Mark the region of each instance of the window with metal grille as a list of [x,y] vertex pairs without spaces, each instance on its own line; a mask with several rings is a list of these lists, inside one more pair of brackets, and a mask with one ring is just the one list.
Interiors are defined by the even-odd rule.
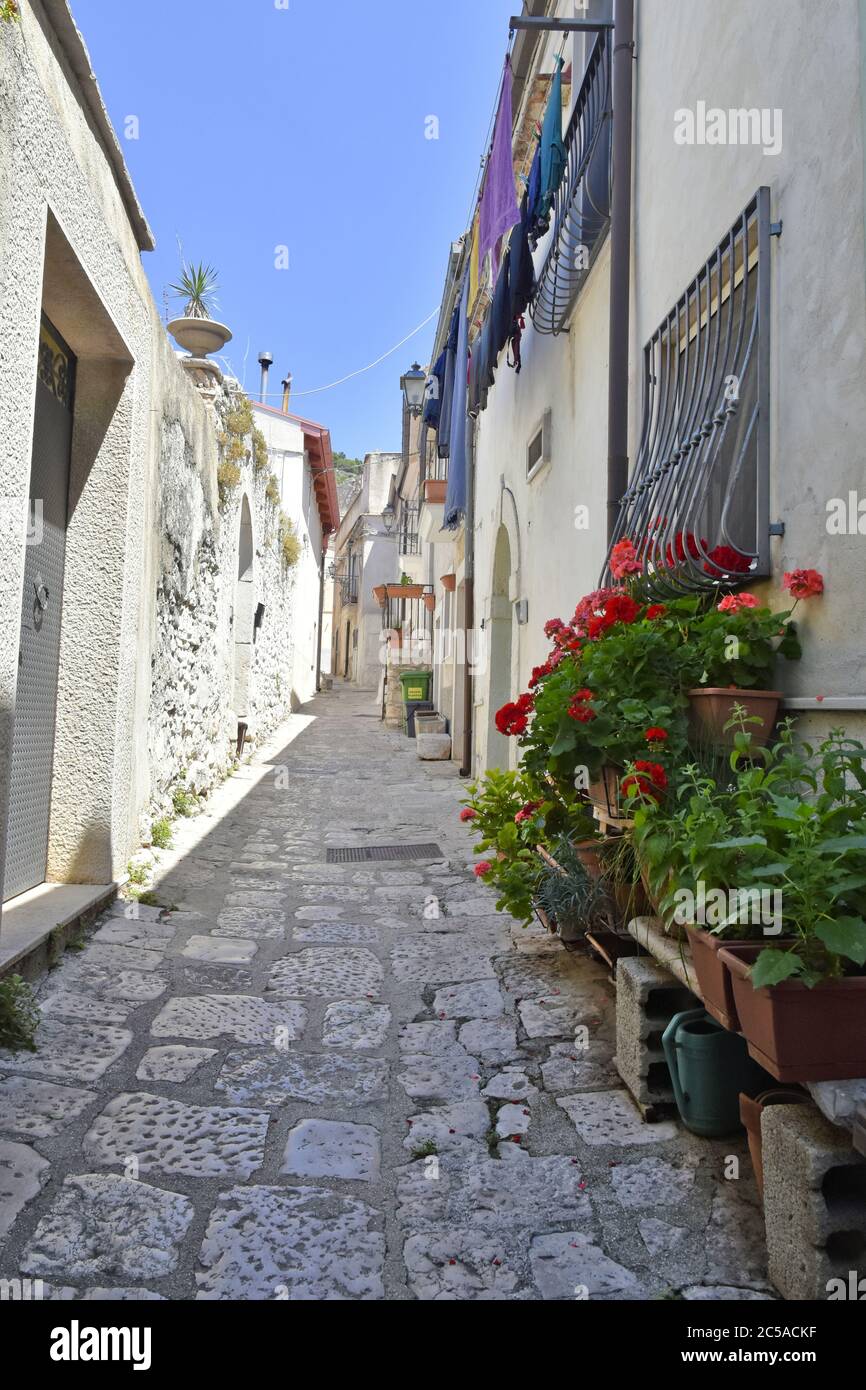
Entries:
[[[769,406],[770,216],[769,189],[761,187],[648,342],[644,351],[644,401],[639,449],[630,484],[622,500],[612,546],[627,537],[632,541],[650,586],[661,594],[701,591],[723,582],[726,587],[769,575]],[[611,581],[610,553],[602,582]]]

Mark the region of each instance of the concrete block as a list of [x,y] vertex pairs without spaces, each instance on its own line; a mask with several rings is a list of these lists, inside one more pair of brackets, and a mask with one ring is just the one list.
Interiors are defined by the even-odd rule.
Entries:
[[848,1132],[831,1124],[811,1105],[767,1106],[762,1115],[764,1200],[769,1276],[786,1300],[826,1300],[838,1286],[830,1283],[840,1279],[846,1288],[866,1275],[866,1161],[853,1150]]
[[625,957],[617,961],[616,1025],[617,1029],[616,1070],[648,1119],[654,1107],[669,1107],[675,1103],[669,1070],[661,1046],[662,1034],[673,1016],[678,1012],[698,1006],[699,1001],[665,969],[654,961],[645,958]]
[[417,732],[416,737],[416,751],[420,760],[445,760],[451,757],[451,739],[449,735],[442,733],[427,733]]

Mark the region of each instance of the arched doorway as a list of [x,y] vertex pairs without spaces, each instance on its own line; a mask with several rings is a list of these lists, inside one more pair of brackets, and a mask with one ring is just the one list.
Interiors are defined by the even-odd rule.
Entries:
[[234,648],[233,709],[239,721],[246,721],[249,715],[250,693],[250,676],[253,646],[254,602],[254,559],[252,521],[248,497],[243,495],[239,528],[237,575],[235,590],[234,615]]
[[512,698],[512,638],[513,610],[509,595],[511,568],[511,548],[507,528],[501,524],[497,534],[494,557],[489,642],[490,676],[489,683],[487,757],[487,767],[509,768],[512,754],[512,740],[498,732],[495,725],[495,713]]

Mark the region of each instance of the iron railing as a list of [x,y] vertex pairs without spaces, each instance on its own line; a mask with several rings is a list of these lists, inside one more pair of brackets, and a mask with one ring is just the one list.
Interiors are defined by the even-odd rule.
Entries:
[[541,333],[561,334],[575,301],[610,227],[611,154],[611,34],[604,29],[595,39],[565,137],[567,163],[554,201],[552,243],[537,281],[530,312],[536,330]]
[[[638,454],[629,487],[621,500],[611,548],[626,537],[633,543],[649,586],[661,595],[701,591],[723,582],[726,587],[770,574],[769,457],[770,279],[770,189],[761,187],[645,346],[642,426]],[[602,582],[612,580],[609,554]]]
[[398,543],[400,556],[414,556],[420,554],[420,540],[418,528],[418,504],[405,505],[401,507],[399,522],[399,539]]
[[403,597],[393,593],[386,595],[382,610],[382,632],[389,636],[392,648],[398,648],[421,642],[431,644],[434,624],[432,598],[434,592],[431,586],[410,585],[404,586],[389,586],[393,589],[405,586],[411,596]]

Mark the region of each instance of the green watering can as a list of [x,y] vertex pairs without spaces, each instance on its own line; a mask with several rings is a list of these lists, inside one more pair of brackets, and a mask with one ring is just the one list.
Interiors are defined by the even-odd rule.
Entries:
[[680,1012],[672,1018],[662,1037],[662,1045],[669,1068],[678,1109],[685,1125],[693,1132],[704,1137],[721,1137],[740,1129],[739,1092],[754,1094],[766,1084],[766,1072],[750,1058],[744,1037],[723,1028],[702,1008]]

